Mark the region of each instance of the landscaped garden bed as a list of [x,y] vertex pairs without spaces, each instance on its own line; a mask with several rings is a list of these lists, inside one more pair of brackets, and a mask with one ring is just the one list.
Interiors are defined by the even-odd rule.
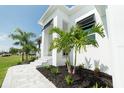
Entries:
[[93,87],[106,88],[106,87],[109,88],[107,87],[111,88],[113,87],[112,82],[112,76],[102,72],[97,72],[97,73],[91,70],[82,68],[79,66],[80,67],[76,67],[76,73],[73,75],[68,74],[67,67],[65,66],[57,66],[59,67],[47,66],[48,67],[44,66],[46,67],[41,67],[37,68],[38,72],[39,70],[41,74],[42,73],[48,80],[52,81],[52,82],[56,87],[61,88],[95,88]]
[[[92,87],[100,88],[104,88],[108,87],[112,88],[113,87],[112,82],[112,76],[109,75],[102,72],[106,72],[108,70],[108,66],[105,65],[100,63],[100,59],[94,59],[94,68],[95,69],[91,70],[92,66],[92,64],[90,64],[91,60],[91,58],[89,59],[85,57],[86,64],[80,64],[80,66],[76,67],[77,61],[77,55],[78,51],[80,53],[82,49],[86,52],[87,50],[87,46],[91,46],[91,45],[95,47],[99,47],[99,45],[96,39],[95,38],[91,38],[93,34],[97,34],[101,36],[103,38],[105,37],[104,32],[104,30],[100,24],[95,24],[91,26],[93,27],[88,28],[88,31],[85,30],[87,29],[78,24],[72,27],[69,32],[61,30],[62,29],[58,28],[55,27],[50,30],[50,34],[56,33],[60,36],[58,37],[53,40],[52,40],[51,44],[49,48],[49,51],[52,51],[53,49],[57,49],[57,52],[64,52],[65,54],[66,60],[65,62],[66,66],[58,66],[60,67],[49,66],[49,65],[38,68],[37,69],[47,78],[54,83],[55,86],[59,88],[80,88],[94,88]],[[74,50],[74,62],[73,66],[71,66],[70,57],[71,50]]]

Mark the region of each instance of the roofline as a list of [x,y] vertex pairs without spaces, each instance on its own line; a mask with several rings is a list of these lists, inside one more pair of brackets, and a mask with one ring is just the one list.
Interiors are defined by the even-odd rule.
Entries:
[[50,5],[46,11],[42,16],[38,22],[38,25],[39,23],[42,27],[43,26],[43,22],[48,15],[46,15],[50,12],[48,11],[53,11],[58,8],[60,8],[62,9],[62,7],[65,11],[69,11],[69,8],[64,5]]
[[50,11],[53,6],[51,5],[50,5],[43,15],[41,17],[39,21],[38,20],[38,24],[43,25],[40,21],[44,18],[48,11]]
[[42,16],[38,22],[39,25],[43,26],[44,25],[43,22],[49,15],[49,13],[59,8],[60,9],[63,11],[65,11],[66,14],[70,16],[71,15],[79,11],[76,10],[79,10],[83,7],[90,6],[88,5],[82,5],[84,6],[80,5],[76,5],[70,8],[66,7],[68,6],[62,5],[50,5],[46,11]]

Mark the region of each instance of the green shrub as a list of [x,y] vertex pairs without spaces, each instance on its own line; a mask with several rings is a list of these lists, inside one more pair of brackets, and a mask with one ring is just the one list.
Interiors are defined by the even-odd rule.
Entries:
[[[95,88],[105,88],[101,86],[102,87],[99,87],[98,83],[96,81],[96,84],[92,87]],[[108,88],[108,86],[104,87],[107,88]]]
[[95,72],[97,73],[101,71],[100,70],[99,68],[95,68],[94,71]]
[[53,67],[50,65],[46,64],[42,66],[44,67],[44,68],[48,70],[49,70]]
[[66,77],[65,75],[65,78],[67,85],[72,85],[74,81],[73,77],[71,75],[67,75]]
[[94,60],[94,68],[95,66],[94,70],[94,74],[97,76],[99,76],[100,69],[98,68],[100,68],[99,61],[100,60]]
[[52,67],[51,69],[51,73],[55,74],[56,75],[60,73],[59,69],[56,67]]
[[98,83],[96,81],[96,84],[92,87],[94,88],[98,88]]

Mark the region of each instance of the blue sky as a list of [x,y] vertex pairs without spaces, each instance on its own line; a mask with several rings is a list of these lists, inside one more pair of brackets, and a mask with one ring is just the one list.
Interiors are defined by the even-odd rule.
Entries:
[[[23,31],[32,32],[36,34],[38,37],[41,33],[41,29],[42,29],[40,25],[39,26],[38,21],[40,18],[44,13],[47,10],[48,6],[49,5],[39,5],[41,6],[35,5],[33,6],[29,5],[23,6],[25,5],[17,6],[19,5],[14,6],[16,5],[11,6],[13,5],[9,6],[0,6],[0,51],[8,51],[10,47],[17,47],[13,45],[14,41],[12,39],[8,38],[8,34],[9,35],[17,28],[19,28],[23,30]],[[74,5],[67,5],[68,8],[69,6],[69,8],[73,6]]]
[[47,5],[41,6],[0,6],[0,51],[3,50],[7,50],[11,47],[13,46],[13,41],[9,38],[8,37],[9,34],[13,32],[17,27],[18,29],[18,27],[24,31],[31,32],[32,32],[36,33],[37,37],[40,33],[41,35],[41,27],[38,23],[38,21],[43,14],[46,10],[48,7]]

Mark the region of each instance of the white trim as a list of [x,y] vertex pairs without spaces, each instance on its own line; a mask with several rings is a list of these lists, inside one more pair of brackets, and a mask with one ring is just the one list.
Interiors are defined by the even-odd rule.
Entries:
[[93,14],[95,14],[95,18],[96,16],[96,10],[94,9],[85,14],[76,19],[75,18],[75,23],[76,23],[81,20]]
[[[82,5],[74,6],[71,8],[69,8],[64,5],[52,5],[50,6],[49,6],[47,10],[43,15],[38,22],[38,24],[42,25],[40,26],[45,25],[43,23],[44,19],[45,21],[47,17],[48,18],[50,16],[49,13],[53,13],[55,12],[53,11],[59,9],[63,11],[65,11],[63,12],[70,16],[71,15],[77,12],[82,8],[89,6],[87,5]],[[52,15],[53,14],[51,14],[51,15]]]

